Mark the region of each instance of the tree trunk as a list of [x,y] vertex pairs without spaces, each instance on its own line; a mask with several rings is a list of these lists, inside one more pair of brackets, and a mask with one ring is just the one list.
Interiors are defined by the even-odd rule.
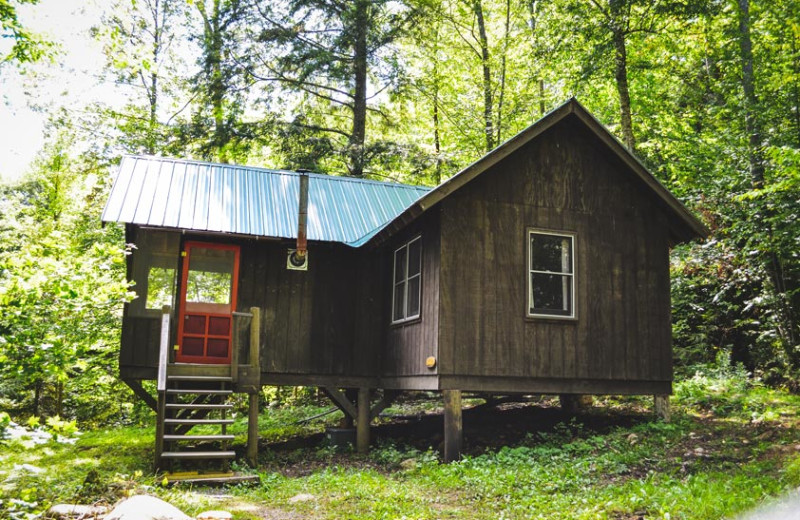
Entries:
[[364,175],[364,153],[366,126],[367,99],[367,79],[368,55],[367,34],[368,30],[370,2],[366,0],[357,0],[354,6],[355,10],[354,25],[352,29],[355,33],[353,68],[354,78],[353,109],[353,122],[349,142],[350,174],[359,178]]
[[216,160],[222,163],[228,163],[227,148],[229,137],[225,122],[224,105],[225,91],[226,87],[222,72],[222,30],[220,25],[221,21],[221,0],[213,0],[213,7],[210,16],[205,10],[205,3],[199,1],[196,5],[203,19],[204,31],[203,38],[204,68],[208,78],[208,95],[211,102],[212,117],[214,122],[214,126],[210,150],[216,156]]
[[156,154],[157,139],[156,134],[158,110],[158,73],[155,67],[159,62],[161,50],[161,42],[163,27],[160,18],[162,12],[160,0],[155,0],[151,7],[151,12],[153,16],[153,45],[152,49],[153,65],[154,69],[150,73],[149,82],[149,86],[146,85],[149,108],[148,131],[146,149],[148,154]]
[[[534,55],[538,52],[538,35],[537,31],[538,23],[538,11],[541,0],[529,0],[527,4],[529,12],[529,16],[531,35],[531,50]],[[534,120],[545,114],[546,106],[544,80],[531,70],[531,80],[538,85],[538,92],[539,98],[538,102],[539,110],[538,116],[534,114]]]
[[436,163],[435,170],[435,179],[437,186],[441,181],[442,158],[441,153],[440,130],[439,107],[439,96],[440,82],[438,62],[438,43],[439,33],[437,28],[436,40],[434,48],[434,53],[432,73],[433,85],[433,109],[432,113],[433,123],[433,131],[435,158]]
[[502,142],[502,115],[504,100],[506,77],[506,58],[508,50],[510,26],[510,18],[511,2],[510,0],[506,0],[505,26],[503,53],[501,60],[500,83],[500,87],[497,114],[497,136],[495,142],[499,143]]
[[764,181],[764,175],[763,152],[761,146],[761,132],[756,119],[756,114],[758,102],[755,90],[753,64],[752,42],[750,32],[749,0],[738,0],[739,10],[739,24],[742,76],[742,84],[744,96],[744,109],[745,129],[748,135],[749,145],[749,157],[751,181],[754,188],[762,188]]
[[612,36],[615,52],[615,81],[620,103],[620,119],[623,138],[623,142],[630,151],[634,151],[635,147],[635,140],[632,125],[631,106],[627,70],[627,53],[624,30],[621,25],[623,21],[616,17],[612,22],[613,26]]
[[474,0],[472,7],[478,24],[481,59],[483,74],[484,112],[486,152],[493,150],[495,143],[494,139],[493,116],[493,98],[491,80],[491,74],[490,55],[488,46],[488,42],[481,0]]
[[[742,75],[742,86],[744,97],[744,110],[745,130],[748,135],[748,153],[751,184],[754,189],[764,188],[765,170],[762,142],[762,131],[757,117],[758,101],[755,85],[749,4],[749,0],[738,0],[738,12],[740,52]],[[790,295],[792,291],[787,285],[787,281],[783,268],[783,262],[778,252],[769,245],[765,265],[766,270],[774,286],[778,303],[778,313],[781,323],[778,332],[783,341],[785,351],[792,367],[800,367],[800,356],[795,350],[798,335],[795,314]],[[773,234],[772,227],[760,210],[756,216],[767,237],[771,238]]]

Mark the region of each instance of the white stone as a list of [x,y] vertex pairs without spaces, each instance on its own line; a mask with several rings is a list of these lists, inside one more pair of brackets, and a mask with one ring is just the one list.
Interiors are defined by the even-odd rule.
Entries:
[[233,516],[230,512],[224,511],[213,510],[211,511],[206,511],[196,516],[197,520],[232,520]]
[[112,511],[103,520],[191,520],[193,519],[174,506],[155,497],[144,495],[137,495],[124,500],[116,505]]
[[316,497],[311,494],[304,493],[293,496],[289,499],[289,503],[293,503],[304,502],[315,500]]
[[72,504],[58,504],[50,507],[47,513],[47,517],[63,519],[92,519],[99,518],[109,512],[107,507]]

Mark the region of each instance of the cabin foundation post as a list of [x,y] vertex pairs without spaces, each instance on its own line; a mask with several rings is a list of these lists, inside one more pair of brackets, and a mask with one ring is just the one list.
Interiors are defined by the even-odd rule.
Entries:
[[247,445],[247,460],[250,466],[254,468],[257,467],[258,445],[258,428],[259,406],[259,392],[252,391],[248,393],[249,403],[248,430]]
[[460,390],[443,390],[444,412],[444,449],[443,454],[445,462],[452,462],[460,459],[462,448],[463,439],[462,416],[462,402]]
[[670,414],[669,395],[663,394],[654,395],[654,409],[657,417],[666,423],[670,422]]
[[593,398],[591,395],[581,394],[560,394],[559,399],[560,405],[563,411],[570,414],[575,414],[592,407],[593,402]]
[[357,399],[357,425],[356,429],[357,453],[367,453],[369,449],[370,439],[370,388],[359,388]]

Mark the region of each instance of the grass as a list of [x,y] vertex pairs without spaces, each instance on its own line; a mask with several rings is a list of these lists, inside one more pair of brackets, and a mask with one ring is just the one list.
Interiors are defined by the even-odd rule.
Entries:
[[[158,495],[191,514],[207,509],[230,509],[239,518],[327,518],[332,519],[391,518],[424,519],[430,518],[715,519],[734,516],[800,485],[800,397],[749,382],[742,373],[713,367],[676,384],[671,424],[652,420],[647,400],[604,398],[587,414],[541,426],[507,442],[483,442],[474,427],[465,426],[469,454],[459,463],[441,464],[435,451],[421,443],[420,436],[379,436],[370,455],[361,456],[314,445],[262,450],[259,468],[260,485],[228,488],[219,500],[212,491],[185,487],[163,488],[149,472],[154,429],[129,427],[83,433],[72,445],[53,441],[32,447],[15,440],[0,447],[0,517],[31,518],[54,502],[109,502],[127,494],[144,492]],[[266,411],[258,424],[263,438],[273,443],[316,433],[337,420],[338,412],[316,421],[298,424],[298,420],[323,412],[323,407],[289,407]],[[546,404],[519,408],[515,417],[541,419],[547,411]],[[402,402],[396,410],[409,415],[413,405]],[[24,470],[26,464],[42,470],[38,473]],[[488,415],[502,422],[509,416]],[[430,402],[423,402],[419,408],[430,408]]]

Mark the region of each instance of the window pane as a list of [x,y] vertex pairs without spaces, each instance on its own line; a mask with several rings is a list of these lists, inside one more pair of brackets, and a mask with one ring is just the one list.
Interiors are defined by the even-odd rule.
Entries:
[[566,237],[532,233],[531,238],[530,250],[531,264],[530,268],[537,271],[562,272],[570,273],[572,269],[572,264],[571,237]]
[[531,273],[531,291],[532,299],[530,313],[535,314],[572,315],[572,276]]
[[408,247],[408,277],[411,277],[420,273],[421,267],[421,239],[417,239],[410,243]]
[[392,320],[395,321],[403,319],[405,317],[404,312],[405,308],[404,303],[404,298],[405,282],[403,282],[394,285],[393,306],[393,315]]
[[407,247],[404,247],[395,252],[395,263],[394,267],[395,271],[394,278],[394,283],[402,282],[406,277],[406,261]]
[[146,306],[147,309],[160,309],[165,305],[173,305],[173,295],[175,280],[175,269],[159,267],[151,267],[148,272]]
[[408,311],[406,317],[414,317],[419,315],[420,307],[420,286],[421,276],[416,276],[408,280],[408,288],[407,301]]
[[189,270],[187,279],[186,302],[225,304],[230,304],[232,287],[232,276],[235,260],[235,251],[196,247],[190,251]]

